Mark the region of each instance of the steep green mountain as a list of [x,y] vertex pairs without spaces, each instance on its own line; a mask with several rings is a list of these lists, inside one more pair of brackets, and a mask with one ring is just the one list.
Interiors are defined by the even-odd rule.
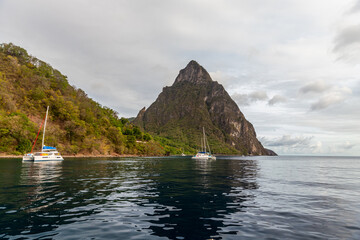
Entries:
[[[107,154],[130,154],[161,155],[174,148],[155,142],[148,133],[143,132],[124,118],[118,118],[117,113],[109,108],[103,106],[89,98],[85,92],[70,85],[66,77],[46,63],[28,54],[26,49],[10,44],[0,44],[0,154],[20,154],[29,152],[45,113],[46,107],[50,105],[49,119],[47,125],[47,132],[45,144],[57,147],[62,154],[88,154],[92,155]],[[40,135],[34,150],[39,150],[41,145],[42,135]]]
[[199,148],[202,131],[202,127],[205,127],[208,139],[214,153],[253,155],[274,155],[275,153],[270,150],[265,149],[257,139],[253,125],[245,119],[238,107],[225,90],[222,85],[212,80],[206,70],[195,61],[191,61],[185,69],[181,70],[174,83],[171,87],[165,87],[156,100],[148,109],[142,109],[136,118],[133,123],[154,135],[164,137],[178,143],[182,143],[189,146],[193,149]]

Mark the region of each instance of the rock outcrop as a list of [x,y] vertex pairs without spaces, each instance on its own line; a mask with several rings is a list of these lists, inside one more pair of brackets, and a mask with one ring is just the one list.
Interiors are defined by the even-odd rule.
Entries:
[[265,149],[257,139],[253,125],[247,121],[235,102],[231,98],[222,85],[215,81],[213,81],[207,71],[195,61],[191,61],[185,68],[181,70],[174,83],[171,87],[165,87],[156,100],[148,109],[143,108],[133,122],[150,133],[186,143],[194,148],[198,148],[200,144],[201,128],[205,127],[208,139],[212,148],[214,153],[253,155],[274,155],[275,153],[270,150]]

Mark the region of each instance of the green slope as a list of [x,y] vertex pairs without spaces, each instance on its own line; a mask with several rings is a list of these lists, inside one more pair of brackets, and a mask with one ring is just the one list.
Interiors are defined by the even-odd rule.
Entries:
[[[28,54],[26,49],[10,44],[0,44],[0,154],[22,154],[30,151],[40,125],[44,117],[46,106],[50,106],[45,145],[56,146],[62,154],[128,154],[161,155],[168,151],[175,152],[179,150],[160,139],[161,144],[153,139],[149,134],[143,132],[124,118],[118,118],[117,113],[113,110],[103,106],[89,98],[85,92],[70,85],[66,77],[48,64]],[[40,135],[34,150],[40,149],[42,135]]]

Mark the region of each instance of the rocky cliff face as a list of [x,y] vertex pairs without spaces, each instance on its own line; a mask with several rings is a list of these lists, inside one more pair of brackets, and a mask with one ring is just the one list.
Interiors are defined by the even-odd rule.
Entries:
[[257,139],[253,125],[247,121],[235,102],[230,97],[222,85],[212,80],[207,71],[195,61],[191,61],[185,68],[181,70],[174,83],[171,87],[165,87],[156,100],[148,109],[143,108],[133,122],[146,130],[154,134],[170,138],[177,141],[182,141],[195,148],[199,147],[202,127],[205,127],[208,139],[212,148],[214,153],[226,153],[250,155],[274,155],[271,151],[265,149]]

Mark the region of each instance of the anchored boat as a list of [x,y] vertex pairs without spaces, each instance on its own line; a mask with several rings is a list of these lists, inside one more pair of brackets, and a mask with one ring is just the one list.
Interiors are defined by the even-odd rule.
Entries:
[[[205,130],[203,126],[203,138],[201,140],[201,146],[202,150],[198,152],[195,156],[192,157],[192,159],[209,160],[216,160],[216,157],[211,154],[210,146],[209,146],[207,141],[206,139]],[[209,151],[207,153],[207,146]]]
[[[55,147],[45,146],[44,144],[46,128],[46,124],[48,115],[49,106],[48,106],[44,120],[39,129],[37,136],[33,145],[32,148],[31,152],[24,155],[23,157],[23,161],[60,161],[64,160],[63,158],[60,154],[56,149]],[[38,137],[43,124],[44,122],[44,128],[43,132],[42,145],[41,152],[38,152],[32,153]]]

